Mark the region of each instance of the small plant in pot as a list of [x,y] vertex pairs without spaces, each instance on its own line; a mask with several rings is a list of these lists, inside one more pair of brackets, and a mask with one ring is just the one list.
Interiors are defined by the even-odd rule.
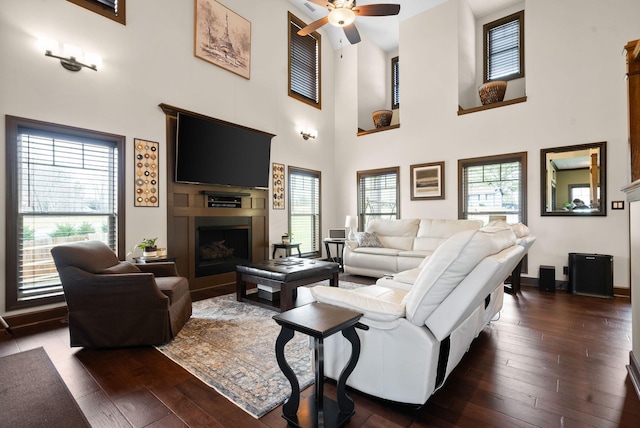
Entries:
[[289,244],[293,242],[293,234],[291,233],[286,233],[282,235],[282,244]]
[[157,251],[156,240],[159,238],[155,237],[157,238],[149,238],[151,239],[144,238],[137,246],[143,250],[143,257],[156,257],[157,255]]

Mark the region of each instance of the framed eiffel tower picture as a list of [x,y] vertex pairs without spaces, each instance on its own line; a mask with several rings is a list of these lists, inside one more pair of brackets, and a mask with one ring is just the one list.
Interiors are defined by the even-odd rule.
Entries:
[[251,23],[215,0],[195,0],[195,20],[194,55],[198,58],[211,63],[245,78],[250,80],[251,44]]

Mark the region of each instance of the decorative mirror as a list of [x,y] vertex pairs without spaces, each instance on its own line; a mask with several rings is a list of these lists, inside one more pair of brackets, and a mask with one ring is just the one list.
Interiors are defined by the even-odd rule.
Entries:
[[545,149],[541,149],[541,216],[606,216],[606,142],[594,143]]

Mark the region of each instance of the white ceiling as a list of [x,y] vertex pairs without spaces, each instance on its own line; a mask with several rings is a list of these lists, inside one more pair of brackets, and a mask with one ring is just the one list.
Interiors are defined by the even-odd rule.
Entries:
[[[357,17],[355,24],[362,36],[367,38],[387,52],[395,50],[398,45],[398,23],[436,6],[448,0],[357,0],[358,5],[385,3],[400,4],[401,6],[399,15],[386,17]],[[522,0],[467,0],[477,19]],[[310,18],[307,23],[310,23],[327,15],[328,11],[322,7],[304,0],[289,0],[289,2],[305,13]],[[335,50],[342,44],[349,44],[341,28],[334,27],[328,24],[322,27],[328,35]]]

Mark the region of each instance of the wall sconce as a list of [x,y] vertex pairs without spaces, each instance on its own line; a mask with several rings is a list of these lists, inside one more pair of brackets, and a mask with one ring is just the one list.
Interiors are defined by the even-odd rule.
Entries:
[[318,133],[318,131],[314,129],[310,129],[306,128],[302,130],[301,129],[300,134],[301,134],[303,139],[306,140],[308,140],[310,138],[314,139],[317,137]]
[[90,53],[84,53],[79,47],[68,44],[63,45],[62,53],[59,52],[59,45],[56,41],[50,40],[40,40],[40,47],[45,51],[45,56],[59,59],[61,64],[65,69],[76,72],[81,70],[83,67],[91,69],[95,71],[102,65],[102,60],[100,56]]

